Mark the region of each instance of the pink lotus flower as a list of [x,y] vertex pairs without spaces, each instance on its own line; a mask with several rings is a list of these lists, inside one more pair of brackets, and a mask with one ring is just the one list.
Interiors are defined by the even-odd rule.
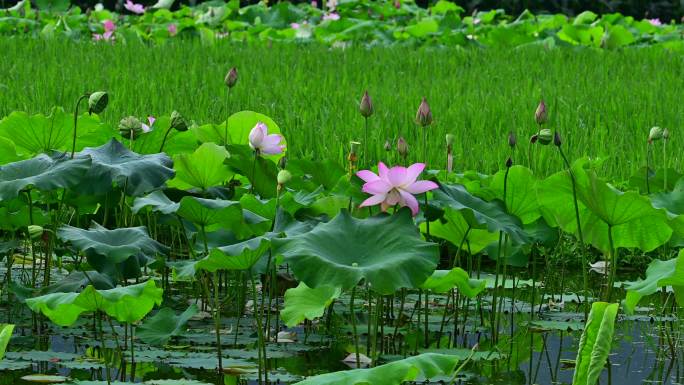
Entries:
[[250,132],[249,137],[249,144],[251,148],[255,150],[258,154],[273,155],[282,153],[286,146],[280,144],[283,138],[280,134],[268,134],[268,129],[265,123],[258,122]]
[[321,18],[324,20],[333,20],[331,21],[339,20],[340,18],[339,14],[335,12],[331,12],[331,13],[326,14]]
[[660,18],[656,18],[652,19],[646,19],[650,24],[657,27],[662,26],[662,22],[658,19]]
[[152,116],[148,116],[148,119],[149,125],[144,123],[142,123],[142,131],[145,133],[152,131],[152,127],[154,123],[156,120],[156,118]]
[[290,24],[291,28],[294,29],[298,29],[300,28],[300,24],[298,23],[294,22]]
[[175,36],[177,33],[177,28],[176,24],[172,23],[168,25],[167,30],[170,36]]
[[363,191],[373,195],[361,203],[360,207],[372,206],[380,204],[383,211],[398,204],[402,207],[407,206],[411,209],[413,216],[417,215],[419,208],[418,202],[413,195],[423,193],[438,188],[437,184],[431,181],[417,181],[417,178],[424,169],[426,164],[421,163],[417,163],[407,167],[395,166],[390,169],[381,161],[378,165],[378,175],[369,170],[364,170],[357,172],[357,176],[366,182],[362,188]]
[[115,40],[113,35],[116,28],[116,26],[113,21],[109,20],[105,20],[104,22],[103,20],[103,25],[105,32],[102,34],[94,34],[92,38],[96,41],[103,40],[107,41],[111,40]]
[[311,6],[315,8],[317,8],[318,4],[319,3],[315,0],[311,1]]
[[130,0],[126,0],[125,5],[124,3],[124,8],[133,13],[137,14],[141,14],[145,12],[144,7],[142,4],[134,3]]

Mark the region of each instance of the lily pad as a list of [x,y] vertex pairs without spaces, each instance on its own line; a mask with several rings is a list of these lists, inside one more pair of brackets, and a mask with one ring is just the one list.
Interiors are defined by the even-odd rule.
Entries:
[[302,322],[304,319],[313,320],[324,315],[325,310],[341,293],[341,289],[329,286],[321,286],[313,289],[308,287],[305,283],[300,282],[298,286],[287,290],[284,295],[285,305],[281,313],[282,320],[287,326],[292,327]]
[[74,187],[82,181],[91,164],[91,158],[71,159],[64,155],[54,158],[41,154],[33,158],[0,166],[0,200],[9,200],[17,197],[20,191],[30,188],[34,188],[43,191]]

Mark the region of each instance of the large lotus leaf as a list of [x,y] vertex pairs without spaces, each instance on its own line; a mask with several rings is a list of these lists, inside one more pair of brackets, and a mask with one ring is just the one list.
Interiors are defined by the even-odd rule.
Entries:
[[151,193],[145,196],[135,198],[133,205],[131,208],[132,212],[136,214],[140,212],[143,208],[148,207],[154,212],[159,212],[163,214],[170,214],[174,213],[179,209],[180,205],[179,203],[171,201],[163,192],[158,190]]
[[32,218],[29,214],[29,208],[27,204],[27,197],[20,195],[19,197],[11,200],[7,200],[0,202],[0,218],[3,218],[0,222],[0,229],[13,230],[22,229],[31,224],[38,225],[44,225],[50,221],[49,214],[43,211],[40,206],[34,205],[31,211],[33,215]]
[[670,213],[676,215],[680,215],[684,214],[684,178],[680,178],[676,183],[676,184],[671,192],[663,192],[654,194],[651,198],[652,205],[656,208],[666,209]]
[[680,306],[684,305],[684,250],[679,252],[678,257],[665,261],[656,259],[651,262],[646,271],[646,279],[626,283],[625,288],[627,292],[624,304],[625,311],[631,314],[640,300],[644,297],[656,293],[660,287],[673,286],[677,302]]
[[340,288],[329,286],[322,286],[315,288],[309,288],[305,283],[301,282],[296,288],[291,288],[286,291],[284,297],[285,304],[281,314],[282,319],[288,327],[293,327],[301,323],[304,319],[313,320],[323,315],[326,309],[342,292]]
[[[632,188],[643,194],[650,192],[650,194],[664,192],[664,187],[666,187],[665,191],[670,191],[675,188],[682,175],[674,169],[670,168],[666,170],[662,168],[657,169],[654,174],[653,170],[649,169],[648,178],[649,183],[647,187],[646,182],[646,167],[642,167],[629,178],[628,185]],[[667,182],[667,186],[665,186],[665,182]]]
[[[516,165],[510,168],[507,182],[505,202],[508,213],[514,215],[520,219],[523,224],[528,224],[537,220],[541,215],[535,192],[535,185],[537,181],[531,170],[525,167]],[[491,182],[490,187],[496,195],[496,198],[504,201],[503,193],[504,187],[505,171],[499,171],[494,176]]]
[[271,198],[276,196],[277,176],[278,170],[275,162],[270,159],[261,156],[255,157],[254,151],[247,145],[229,145],[228,148],[232,157],[226,159],[225,163],[238,173],[248,179],[253,188],[253,190],[263,198]]
[[7,346],[10,340],[14,329],[14,325],[10,324],[0,325],[0,360],[2,360],[4,356]]
[[[267,124],[269,134],[280,134],[281,132],[277,124],[269,117],[260,113],[249,111],[240,111],[230,116],[227,121],[228,125],[228,140],[226,141],[225,133],[226,131],[226,123],[214,124],[209,124],[197,127],[193,129],[195,135],[199,141],[204,143],[211,142],[219,144],[228,144],[247,145],[249,134],[256,124],[260,122]],[[283,155],[277,155],[278,158]]]
[[92,157],[92,166],[88,176],[88,181],[79,186],[79,192],[83,194],[101,194],[110,191],[113,183],[125,190],[128,195],[139,196],[164,186],[165,182],[174,177],[173,163],[167,155],[162,153],[147,155],[141,155],[131,151],[113,137],[108,143],[98,147],[88,147],[78,153],[78,157]]
[[176,172],[176,176],[173,180],[169,182],[170,186],[176,187],[181,189],[198,188],[202,190],[206,190],[211,187],[226,183],[233,174],[225,164],[224,166],[224,162],[230,155],[226,149],[213,143],[204,143],[191,154],[182,154],[174,156],[174,161]]
[[209,255],[197,261],[183,261],[175,264],[176,274],[181,278],[194,276],[196,272],[202,270],[210,272],[214,272],[218,270],[249,270],[266,252],[270,246],[270,242],[267,238],[261,237],[257,237],[246,241],[231,245],[214,248],[210,251]]
[[93,285],[97,290],[113,289],[115,285],[109,277],[96,271],[89,271],[85,272],[81,271],[72,271],[71,273],[59,281],[42,289],[41,293],[77,292],[89,285]]
[[346,174],[346,170],[339,165],[339,163],[329,160],[317,161],[305,159],[288,160],[286,169],[291,172],[293,176],[292,180],[288,183],[288,187],[300,190],[313,191],[322,185],[325,190],[332,190],[342,176]]
[[458,267],[456,267],[450,270],[436,270],[421,286],[422,289],[432,290],[437,293],[444,293],[454,288],[458,288],[458,291],[469,298],[474,298],[486,288],[486,281],[484,280],[471,279],[466,271]]
[[393,216],[382,215],[361,220],[352,217],[345,209],[328,223],[320,224],[307,233],[273,241],[277,254],[283,255],[297,278],[313,289],[325,285],[348,289],[353,287],[364,278],[377,293],[390,294],[401,288],[416,288],[432,274],[438,262],[438,248],[435,244],[423,241],[408,210],[403,209]]
[[88,304],[82,304],[77,302],[79,295],[83,293],[88,293],[93,296],[95,291],[90,285],[81,293],[52,293],[37,297],[27,299],[25,304],[34,312],[40,312],[54,323],[60,326],[68,326],[73,324],[83,312],[97,311],[96,307],[89,308],[83,307]]
[[[654,209],[647,198],[635,192],[620,192],[599,179],[594,172],[585,170],[581,160],[573,164],[573,173],[577,182],[577,196],[583,236],[586,241],[606,253],[610,250],[608,234],[609,226],[612,226],[612,235],[615,248],[638,248],[644,251],[650,251],[668,241],[673,231],[668,225],[665,211]],[[548,223],[556,224],[566,232],[577,234],[577,228],[573,200],[571,177],[567,171],[561,171],[538,183],[537,195],[544,216]]]
[[506,212],[502,202],[496,200],[489,202],[483,200],[471,194],[461,185],[450,185],[442,184],[439,189],[433,191],[434,198],[433,203],[439,207],[445,208],[448,207],[455,210],[461,211],[468,224],[475,228],[485,228],[490,232],[497,232],[501,231],[507,233],[515,243],[525,243],[528,237],[523,231],[521,221],[516,217],[507,213]]
[[239,202],[226,200],[197,198],[190,196],[186,196],[181,199],[179,208],[176,213],[181,217],[201,227],[204,226],[206,231],[211,231],[218,227],[229,229],[242,233],[244,223],[243,212]]
[[459,361],[459,357],[435,353],[425,353],[372,368],[351,370],[328,373],[308,378],[293,385],[369,385],[398,385],[415,380],[419,377],[429,379],[438,375],[451,376]]
[[95,225],[88,230],[78,228],[66,225],[58,229],[57,236],[64,241],[68,241],[79,250],[84,251],[91,251],[98,255],[103,256],[113,263],[121,263],[131,256],[144,255],[152,255],[165,252],[166,248],[162,245],[149,237],[145,227],[119,228],[111,230]]
[[[462,245],[462,249],[467,252],[469,251],[474,254],[478,253],[488,245],[498,240],[498,233],[490,232],[484,229],[473,228],[469,225],[462,212],[447,207],[442,218],[436,221],[430,223],[430,234],[431,236],[447,240],[457,247]],[[420,224],[421,231],[426,232],[428,227],[425,222]]]
[[14,142],[9,139],[4,137],[0,137],[0,165],[9,163],[14,162],[26,157],[21,157],[17,154],[16,149]]
[[[174,155],[194,152],[197,147],[197,142],[192,132],[189,130],[181,132],[174,129],[168,131],[171,121],[169,116],[159,116],[154,123],[151,131],[140,136],[134,140],[132,149],[136,152],[142,154],[154,154],[159,153],[160,147],[165,135],[166,139],[164,143],[163,152],[169,155]],[[122,137],[122,139],[130,140],[128,138]]]
[[53,159],[43,153],[33,158],[0,166],[0,200],[8,200],[17,197],[20,191],[29,188],[35,188],[42,191],[74,187],[82,181],[91,164],[91,158],[73,159],[63,155]]
[[[0,136],[11,140],[15,145],[17,150],[24,155],[34,155],[40,153],[45,153],[51,150],[71,150],[74,126],[73,125],[73,117],[65,112],[60,106],[53,109],[49,117],[41,114],[33,115],[15,111],[0,121]],[[111,131],[99,121],[98,115],[91,115],[83,114],[78,117],[77,150],[84,146],[100,143],[107,138],[102,135]]]
[[185,325],[198,311],[197,305],[192,304],[182,313],[177,316],[171,308],[164,308],[152,317],[147,320],[141,325],[136,328],[136,336],[146,343],[153,345],[162,346],[166,344],[171,337],[181,335],[185,330]]
[[592,308],[579,343],[579,349],[576,360],[575,370],[572,385],[596,385],[600,375],[603,370],[611,349],[613,338],[616,317],[618,309],[618,304],[611,304],[604,302],[596,302],[592,304]]

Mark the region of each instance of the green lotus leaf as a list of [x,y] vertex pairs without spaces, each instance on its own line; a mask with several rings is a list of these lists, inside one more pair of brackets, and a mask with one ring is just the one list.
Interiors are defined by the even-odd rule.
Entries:
[[[219,144],[249,145],[248,137],[250,132],[257,123],[261,122],[267,125],[269,134],[280,134],[281,132],[277,124],[269,117],[260,113],[249,111],[240,111],[230,116],[227,121],[228,125],[228,140],[226,141],[225,132],[226,134],[226,121],[219,124],[209,124],[200,126],[192,129],[199,141],[204,143],[211,142]],[[284,155],[275,155],[276,160]]]
[[37,297],[27,299],[25,304],[34,312],[40,312],[54,323],[60,326],[69,326],[76,322],[81,313],[95,311],[98,307],[87,308],[82,304],[77,302],[78,297],[83,293],[88,293],[93,296],[95,291],[92,286],[88,286],[82,293],[52,293]]
[[286,291],[284,297],[285,304],[281,314],[282,319],[289,328],[297,325],[305,319],[309,320],[313,320],[320,317],[324,314],[326,308],[337,298],[341,295],[341,289],[337,287],[327,286],[320,286],[316,288],[309,288],[305,283],[301,282],[296,288],[291,288]]
[[9,163],[14,162],[20,160],[25,157],[21,157],[17,154],[16,149],[14,142],[9,139],[4,137],[0,137],[0,165]]
[[91,158],[71,159],[64,155],[54,158],[41,154],[33,158],[0,166],[0,200],[9,200],[17,197],[20,191],[29,188],[34,188],[43,191],[74,187],[82,181],[91,164]]
[[230,228],[235,227],[236,224],[242,223],[242,210],[239,202],[226,200],[198,198],[190,196],[186,196],[181,199],[177,214],[181,217],[197,225],[207,227],[217,224]]
[[253,190],[263,198],[272,198],[276,196],[277,178],[278,169],[274,161],[268,158],[260,156],[256,157],[253,150],[248,145],[234,145],[232,144],[228,146],[231,156],[224,162],[232,169],[249,180],[250,184],[253,186]]
[[676,258],[665,261],[655,259],[648,266],[645,279],[626,283],[625,288],[627,292],[624,304],[625,312],[632,314],[637,304],[644,297],[656,293],[660,287],[672,286],[674,290],[676,300],[680,306],[684,304],[684,250],[681,250]]
[[83,194],[100,194],[108,192],[114,184],[125,190],[128,195],[139,196],[164,186],[165,182],[174,177],[173,163],[167,155],[161,154],[141,155],[131,151],[114,138],[100,147],[88,147],[78,153],[78,157],[92,157],[92,166],[88,174],[88,181],[79,186],[79,192]]
[[[136,152],[142,154],[154,154],[159,153],[160,147],[166,135],[166,139],[164,143],[163,152],[169,155],[185,154],[193,152],[197,147],[197,142],[192,132],[190,130],[181,132],[174,129],[168,130],[172,121],[169,116],[161,116],[156,118],[151,131],[140,136],[134,140],[132,149]],[[121,138],[129,141],[129,138]]]
[[135,198],[133,205],[131,209],[133,213],[137,214],[143,209],[147,207],[154,212],[159,212],[163,214],[172,214],[179,210],[180,204],[172,201],[161,191],[157,190],[145,196]]
[[210,272],[214,272],[218,270],[247,270],[254,266],[268,250],[270,246],[270,242],[267,238],[261,237],[257,237],[246,241],[226,246],[219,247],[211,249],[209,255],[196,261],[184,261],[174,264],[176,275],[181,278],[192,277],[196,274],[196,272],[202,270]]
[[[447,207],[441,219],[430,223],[430,235],[439,238],[444,239],[452,243],[456,247],[462,246],[463,251],[476,254],[493,242],[498,241],[498,233],[490,232],[485,229],[474,228],[469,225],[462,212]],[[427,232],[427,224],[424,222],[420,224],[421,231]]]
[[[661,168],[657,169],[654,174],[653,170],[649,169],[648,176],[649,183],[647,187],[646,180],[647,172],[646,167],[642,167],[631,176],[628,181],[629,187],[636,189],[639,192],[643,194],[650,192],[650,194],[664,192],[664,187],[667,187],[665,191],[670,191],[676,187],[676,184],[683,175],[671,168],[666,169]],[[667,179],[667,186],[665,186],[665,182]]]
[[181,335],[185,330],[185,325],[198,311],[197,305],[192,304],[182,313],[178,316],[171,308],[163,308],[156,314],[147,320],[140,326],[136,327],[136,336],[146,343],[153,345],[162,346],[166,344],[172,337]]
[[676,216],[684,214],[684,178],[680,178],[676,183],[671,192],[664,192],[653,194],[651,198],[652,205],[656,208],[666,209],[670,213]]
[[458,267],[456,267],[450,270],[435,270],[431,276],[421,285],[421,289],[431,290],[437,293],[445,293],[456,287],[459,292],[469,298],[474,298],[486,288],[486,281],[484,280],[471,279],[466,271]]
[[590,314],[579,342],[579,349],[576,360],[575,372],[573,378],[572,385],[596,385],[600,375],[603,370],[611,349],[615,325],[615,321],[618,309],[618,304],[611,304],[604,302],[594,302]]
[[72,271],[71,273],[59,281],[42,289],[41,293],[77,292],[89,285],[93,285],[96,289],[100,290],[113,289],[115,286],[110,277],[95,271],[89,271],[85,272],[81,271]]
[[15,326],[11,324],[5,324],[0,326],[0,360],[2,360],[5,354],[6,349],[12,336],[13,331]]
[[29,214],[29,208],[27,204],[27,198],[21,195],[17,198],[0,202],[0,216],[3,220],[0,223],[0,228],[10,230],[24,229],[31,224],[42,226],[50,222],[49,214],[42,210],[41,208],[34,205],[31,211],[33,215],[32,218]]
[[66,225],[58,229],[57,236],[64,241],[69,242],[80,251],[90,251],[100,256],[104,257],[113,263],[121,263],[131,256],[144,255],[152,255],[166,252],[166,247],[150,238],[145,227],[119,228],[110,230],[95,224],[88,230],[82,229]]
[[299,190],[313,191],[321,186],[328,191],[333,189],[341,177],[347,174],[346,170],[340,166],[337,162],[330,160],[317,161],[305,159],[288,160],[286,169],[292,173],[293,178],[288,184],[289,187]]
[[486,229],[490,232],[497,232],[501,231],[507,234],[516,243],[527,243],[528,237],[523,230],[521,221],[516,217],[507,213],[502,202],[497,200],[488,202],[477,197],[468,192],[463,185],[450,185],[442,184],[439,189],[433,191],[433,199],[432,203],[441,208],[449,208],[460,211],[469,225],[474,228],[481,228]]
[[452,375],[459,361],[458,357],[435,353],[425,353],[372,368],[351,370],[328,373],[308,378],[293,385],[359,385],[364,384],[383,385],[398,385],[415,380],[419,377],[429,379],[438,375]]
[[[572,170],[577,182],[577,197],[584,240],[607,254],[610,249],[608,232],[611,228],[614,247],[638,248],[644,251],[650,251],[667,242],[672,234],[664,211],[653,208],[648,199],[635,192],[621,192],[599,179],[593,170],[584,170],[584,160],[579,160],[573,166]],[[555,224],[565,231],[576,235],[577,228],[573,200],[571,179],[568,171],[561,171],[538,183],[537,196],[547,223]]]
[[204,191],[211,187],[226,183],[233,174],[228,167],[224,165],[224,161],[230,156],[226,149],[213,143],[204,143],[191,154],[179,154],[174,157],[174,161],[176,172],[176,176],[168,185],[182,189],[197,188]]
[[[531,170],[525,167],[516,165],[510,168],[507,183],[505,205],[506,203],[507,212],[519,218],[523,224],[528,224],[537,220],[541,215],[535,192],[535,185],[537,180]],[[490,188],[499,200],[504,201],[503,196],[505,171],[499,171],[494,175],[490,185]]]
[[394,215],[382,215],[361,220],[352,217],[345,209],[328,223],[320,224],[309,232],[282,239],[274,239],[273,243],[277,254],[283,255],[296,277],[313,289],[325,285],[350,289],[364,278],[377,293],[390,294],[401,288],[416,288],[432,274],[438,262],[438,250],[437,245],[422,240],[408,209],[403,209]]

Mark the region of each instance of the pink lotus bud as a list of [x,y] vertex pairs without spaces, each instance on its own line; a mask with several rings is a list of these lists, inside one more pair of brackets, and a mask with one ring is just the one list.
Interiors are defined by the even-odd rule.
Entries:
[[224,81],[226,85],[229,89],[234,87],[236,84],[238,80],[238,74],[237,69],[236,67],[232,67],[227,74],[224,79]]
[[548,118],[548,116],[546,106],[543,100],[541,100],[535,112],[535,120],[538,125],[541,125],[547,122]]
[[373,108],[372,101],[367,91],[365,91],[362,97],[359,108],[361,114],[364,118],[368,118],[369,117],[373,114],[374,110]]
[[429,106],[425,97],[423,97],[420,105],[416,114],[416,123],[424,127],[425,127],[431,124],[433,119],[431,111]]

